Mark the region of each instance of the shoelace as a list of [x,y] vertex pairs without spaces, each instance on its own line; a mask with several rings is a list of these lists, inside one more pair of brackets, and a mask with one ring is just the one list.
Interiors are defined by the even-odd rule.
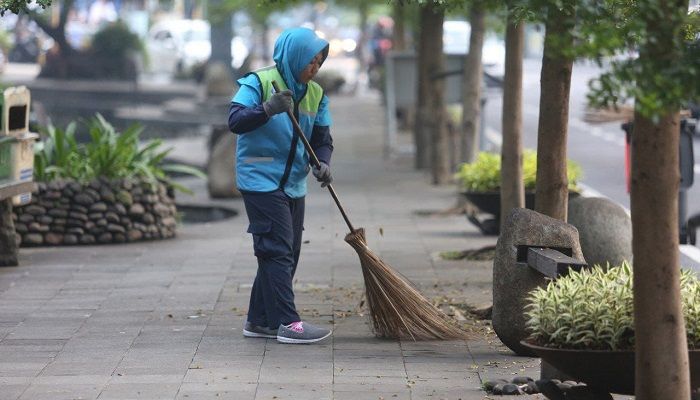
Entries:
[[290,329],[298,333],[302,333],[304,331],[303,327],[303,323],[300,321],[296,322],[294,322],[287,326]]

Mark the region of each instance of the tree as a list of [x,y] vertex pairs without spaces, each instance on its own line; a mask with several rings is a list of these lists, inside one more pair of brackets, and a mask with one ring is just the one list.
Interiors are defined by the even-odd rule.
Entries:
[[574,58],[564,50],[574,46],[572,31],[575,25],[575,0],[550,1],[546,6],[546,27],[544,52],[542,61],[537,153],[538,164],[536,182],[535,210],[551,217],[566,221],[568,205],[567,150],[567,140],[570,85]]
[[636,399],[643,400],[666,398],[681,399],[690,398],[687,344],[680,301],[679,240],[678,224],[679,148],[679,109],[689,99],[696,99],[700,93],[700,47],[697,41],[699,26],[697,14],[688,15],[688,0],[631,0],[621,4],[610,1],[599,7],[588,4],[581,8],[583,21],[599,21],[595,27],[586,25],[588,37],[583,49],[594,55],[609,54],[614,49],[635,47],[640,57],[613,62],[611,70],[591,83],[590,101],[595,105],[611,106],[630,98],[635,99],[634,127],[632,138],[631,212],[633,229],[635,346],[636,350]]
[[[0,16],[4,16],[7,11],[9,11],[15,14],[19,14],[22,11],[26,10],[29,5],[34,1],[30,0],[0,0]],[[34,3],[45,9],[51,5],[52,0],[36,0]]]
[[430,167],[433,184],[439,184],[446,183],[450,177],[450,170],[448,152],[447,129],[445,115],[445,86],[444,79],[434,77],[445,69],[444,55],[442,49],[442,40],[444,16],[444,8],[435,1],[430,0],[420,3],[419,7],[420,29],[418,55],[418,87],[416,120],[414,128],[414,134],[416,150],[416,168],[423,168]]
[[[612,62],[612,68],[591,84],[590,100],[594,105],[611,106],[630,98],[635,99],[634,129],[632,137],[631,209],[633,230],[635,342],[636,348],[636,398],[643,400],[663,398],[685,399],[690,397],[687,346],[680,300],[680,279],[678,249],[678,185],[679,107],[688,99],[696,98],[700,93],[700,49],[697,42],[698,16],[688,16],[688,2],[684,0],[632,0],[623,2],[578,3],[577,20],[584,22],[570,30],[578,45],[570,47],[570,53],[589,56],[601,62],[602,57],[635,47],[639,52],[639,58]],[[567,36],[562,34],[558,52],[566,57]],[[540,194],[540,178],[538,169],[538,202]]]
[[481,103],[481,93],[483,69],[482,64],[482,54],[485,31],[485,2],[481,0],[474,0],[471,5],[469,21],[471,26],[469,42],[469,51],[465,57],[464,69],[462,83],[462,117],[460,134],[461,138],[460,143],[459,162],[471,163],[475,160],[479,147],[479,138]]
[[503,90],[502,133],[501,168],[501,225],[506,220],[505,216],[509,213],[511,209],[524,207],[525,199],[522,166],[523,151],[522,138],[522,74],[524,47],[524,22],[511,7],[507,15],[505,72]]

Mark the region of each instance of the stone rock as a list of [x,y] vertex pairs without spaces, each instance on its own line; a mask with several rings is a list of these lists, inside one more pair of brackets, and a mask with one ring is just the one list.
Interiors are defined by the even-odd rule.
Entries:
[[155,221],[155,217],[150,213],[144,213],[144,215],[142,217],[142,221],[147,225],[153,224]]
[[50,191],[43,192],[42,197],[49,200],[53,200],[60,199],[62,195],[61,191],[55,190],[48,190]]
[[509,382],[504,379],[498,379],[494,380],[490,380],[483,383],[483,389],[487,391],[487,392],[491,392],[495,386],[499,384],[503,385],[508,383]]
[[107,229],[109,232],[116,233],[124,233],[126,232],[124,227],[120,225],[114,224],[108,224]]
[[94,244],[96,241],[95,237],[93,235],[89,234],[85,234],[80,237],[80,243],[83,244]]
[[527,394],[535,394],[539,393],[539,390],[535,382],[528,382],[524,388],[523,391]]
[[97,239],[98,242],[101,243],[111,243],[112,241],[112,234],[108,232],[106,232],[101,234],[100,234]]
[[495,395],[502,395],[503,393],[503,389],[506,384],[502,383],[498,383],[493,387],[492,392]]
[[116,213],[112,212],[108,212],[106,213],[105,214],[105,218],[110,222],[116,223],[120,222],[119,216]]
[[88,219],[89,219],[87,214],[79,212],[71,211],[70,213],[69,211],[68,217],[74,219],[82,221],[88,221]]
[[93,212],[89,214],[88,213],[88,218],[92,221],[96,221],[102,218],[104,218],[104,214],[99,212]]
[[108,209],[107,205],[103,202],[95,202],[97,203],[93,203],[88,210],[92,213],[96,213],[98,212],[102,213],[107,211]]
[[83,192],[87,195],[92,199],[91,203],[92,203],[99,200],[101,196],[100,195],[94,188],[90,187],[83,189]]
[[69,189],[75,193],[79,193],[80,192],[83,190],[83,186],[79,183],[75,181],[70,181],[66,183],[66,188]]
[[24,213],[31,215],[37,216],[38,215],[45,215],[47,210],[43,207],[31,204],[25,207],[24,208]]
[[161,215],[159,216],[164,217],[170,214],[170,208],[163,204],[159,203],[154,206],[154,210],[156,214]]
[[66,226],[71,227],[82,227],[84,223],[84,221],[76,219],[70,218],[69,217],[66,221]]
[[236,135],[230,132],[219,136],[211,151],[207,165],[207,185],[210,197],[215,198],[234,198],[242,196],[236,186]]
[[28,228],[26,224],[25,223],[17,222],[15,224],[15,231],[18,233],[24,233],[28,232]]
[[19,263],[18,257],[19,253],[19,246],[16,244],[23,239],[18,239],[18,235],[15,230],[12,219],[12,208],[11,199],[5,199],[0,202],[0,266],[17,266]]
[[129,209],[129,215],[137,215],[135,216],[142,215],[145,211],[144,206],[138,203],[134,203]]
[[63,243],[67,245],[73,245],[78,244],[78,237],[74,234],[66,234],[63,239]]
[[96,226],[101,227],[106,227],[108,224],[108,222],[106,218],[100,218],[95,221]]
[[87,207],[74,203],[72,203],[70,209],[73,211],[85,214],[87,214],[89,210]]
[[40,223],[44,225],[49,225],[53,222],[53,218],[47,215],[43,215],[39,217],[38,216],[37,221]]
[[68,215],[68,211],[63,209],[55,208],[53,208],[48,211],[48,215],[59,218],[66,218]]
[[49,227],[47,225],[43,225],[36,222],[32,222],[27,225],[29,232],[35,232],[44,233],[49,231]]
[[114,210],[117,214],[122,215],[127,215],[127,211],[125,206],[120,203],[116,203],[115,205],[114,203]]
[[101,182],[99,180],[95,179],[89,183],[89,188],[93,189],[94,190],[100,190],[100,189],[102,186]]
[[143,232],[139,230],[135,229],[130,229],[127,233],[127,240],[131,242],[141,240],[143,237]]
[[527,377],[518,376],[512,379],[511,383],[520,385],[530,383],[528,382],[533,382],[535,381],[531,378]]
[[53,225],[66,225],[67,221],[67,219],[63,218],[55,218],[53,222]]
[[44,240],[46,244],[53,245],[60,245],[62,242],[63,244],[64,236],[61,234],[51,232],[44,234]]
[[577,228],[579,233],[581,249],[586,260],[590,266],[597,264],[605,266],[608,262],[612,265],[619,265],[625,260],[632,261],[632,225],[631,218],[621,206],[611,200],[604,198],[586,197],[580,196],[569,201],[568,222]]
[[127,206],[132,204],[133,200],[131,194],[126,190],[121,190],[116,193],[116,200],[120,203]]
[[43,244],[44,239],[42,234],[38,233],[30,233],[23,235],[22,243],[24,244],[31,245],[39,245]]
[[125,234],[121,233],[115,233],[113,236],[113,241],[116,243],[122,243],[126,242],[126,238]]
[[503,395],[518,395],[523,394],[523,393],[517,385],[513,384],[505,384],[507,385],[503,385],[502,392]]
[[92,204],[94,200],[93,199],[92,197],[85,193],[79,193],[72,199],[78,204],[88,206]]
[[67,229],[67,233],[72,234],[79,236],[83,235],[84,233],[84,229],[79,227],[72,227]]
[[121,183],[121,187],[127,190],[127,191],[132,189],[134,185],[134,183],[131,179],[127,178],[124,178]]
[[570,256],[579,260],[584,260],[578,241],[578,233],[575,227],[564,222],[524,208],[516,208],[511,211],[504,221],[504,227],[499,237],[496,248],[493,271],[493,299],[492,322],[493,328],[501,341],[518,355],[534,357],[533,353],[519,343],[529,336],[525,325],[526,319],[524,313],[525,299],[529,292],[537,287],[542,287],[548,282],[543,275],[520,262],[523,254],[527,254],[527,247],[536,246],[563,249],[570,249]]
[[35,221],[35,219],[33,215],[32,214],[24,213],[20,215],[19,214],[18,221],[24,223],[29,223]]
[[[104,186],[100,188],[100,198],[104,201],[111,202],[115,202],[116,198],[113,191],[108,187]],[[106,210],[101,210],[104,211]]]

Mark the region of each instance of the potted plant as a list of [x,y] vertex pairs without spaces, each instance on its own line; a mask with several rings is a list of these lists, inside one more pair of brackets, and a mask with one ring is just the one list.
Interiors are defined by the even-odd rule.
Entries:
[[49,126],[42,135],[42,139],[35,147],[34,180],[38,183],[30,204],[14,209],[16,223],[15,227],[23,246],[119,243],[151,239],[161,239],[176,236],[177,214],[174,198],[174,189],[189,192],[186,188],[172,181],[166,172],[175,172],[205,177],[198,169],[183,165],[166,163],[165,158],[170,150],[161,148],[163,142],[157,138],[142,146],[139,139],[142,128],[135,125],[120,133],[98,113],[87,125],[89,140],[85,143],[79,143],[75,136],[76,124],[71,122],[65,130]]
[[[500,217],[500,195],[501,163],[500,154],[481,151],[474,162],[461,164],[455,176],[460,188],[461,194],[472,204],[481,211],[493,215],[495,223],[487,226],[476,219],[473,214],[467,217],[487,234],[497,234]],[[527,150],[523,154],[523,180],[525,191],[525,206],[530,209],[534,209],[537,163],[537,156],[535,151]],[[582,174],[581,166],[570,159],[567,163],[567,170],[570,195],[576,195],[581,190],[576,185]]]
[[[562,372],[595,388],[615,393],[630,394],[634,393],[634,364],[633,284],[632,267],[626,261],[622,265],[606,268],[599,266],[574,272],[550,282],[547,286],[534,289],[528,297],[526,307],[527,327],[531,334],[522,344]],[[700,333],[700,282],[693,272],[683,269],[681,277],[682,306],[686,327],[690,359],[692,387],[700,387]]]

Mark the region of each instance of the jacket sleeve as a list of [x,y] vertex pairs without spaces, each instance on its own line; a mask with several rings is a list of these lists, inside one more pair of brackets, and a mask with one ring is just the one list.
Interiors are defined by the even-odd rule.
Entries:
[[250,74],[238,80],[239,89],[231,100],[229,111],[228,124],[231,131],[238,134],[247,133],[265,124],[269,119],[262,105],[262,88],[256,75]]
[[252,131],[265,124],[269,119],[261,104],[251,107],[246,106],[240,103],[232,102],[229,109],[228,125],[231,131],[237,134],[242,134]]
[[319,160],[329,165],[333,149],[333,141],[331,136],[329,126],[325,126],[315,125],[313,129],[311,138],[309,142],[312,148],[316,154]]

